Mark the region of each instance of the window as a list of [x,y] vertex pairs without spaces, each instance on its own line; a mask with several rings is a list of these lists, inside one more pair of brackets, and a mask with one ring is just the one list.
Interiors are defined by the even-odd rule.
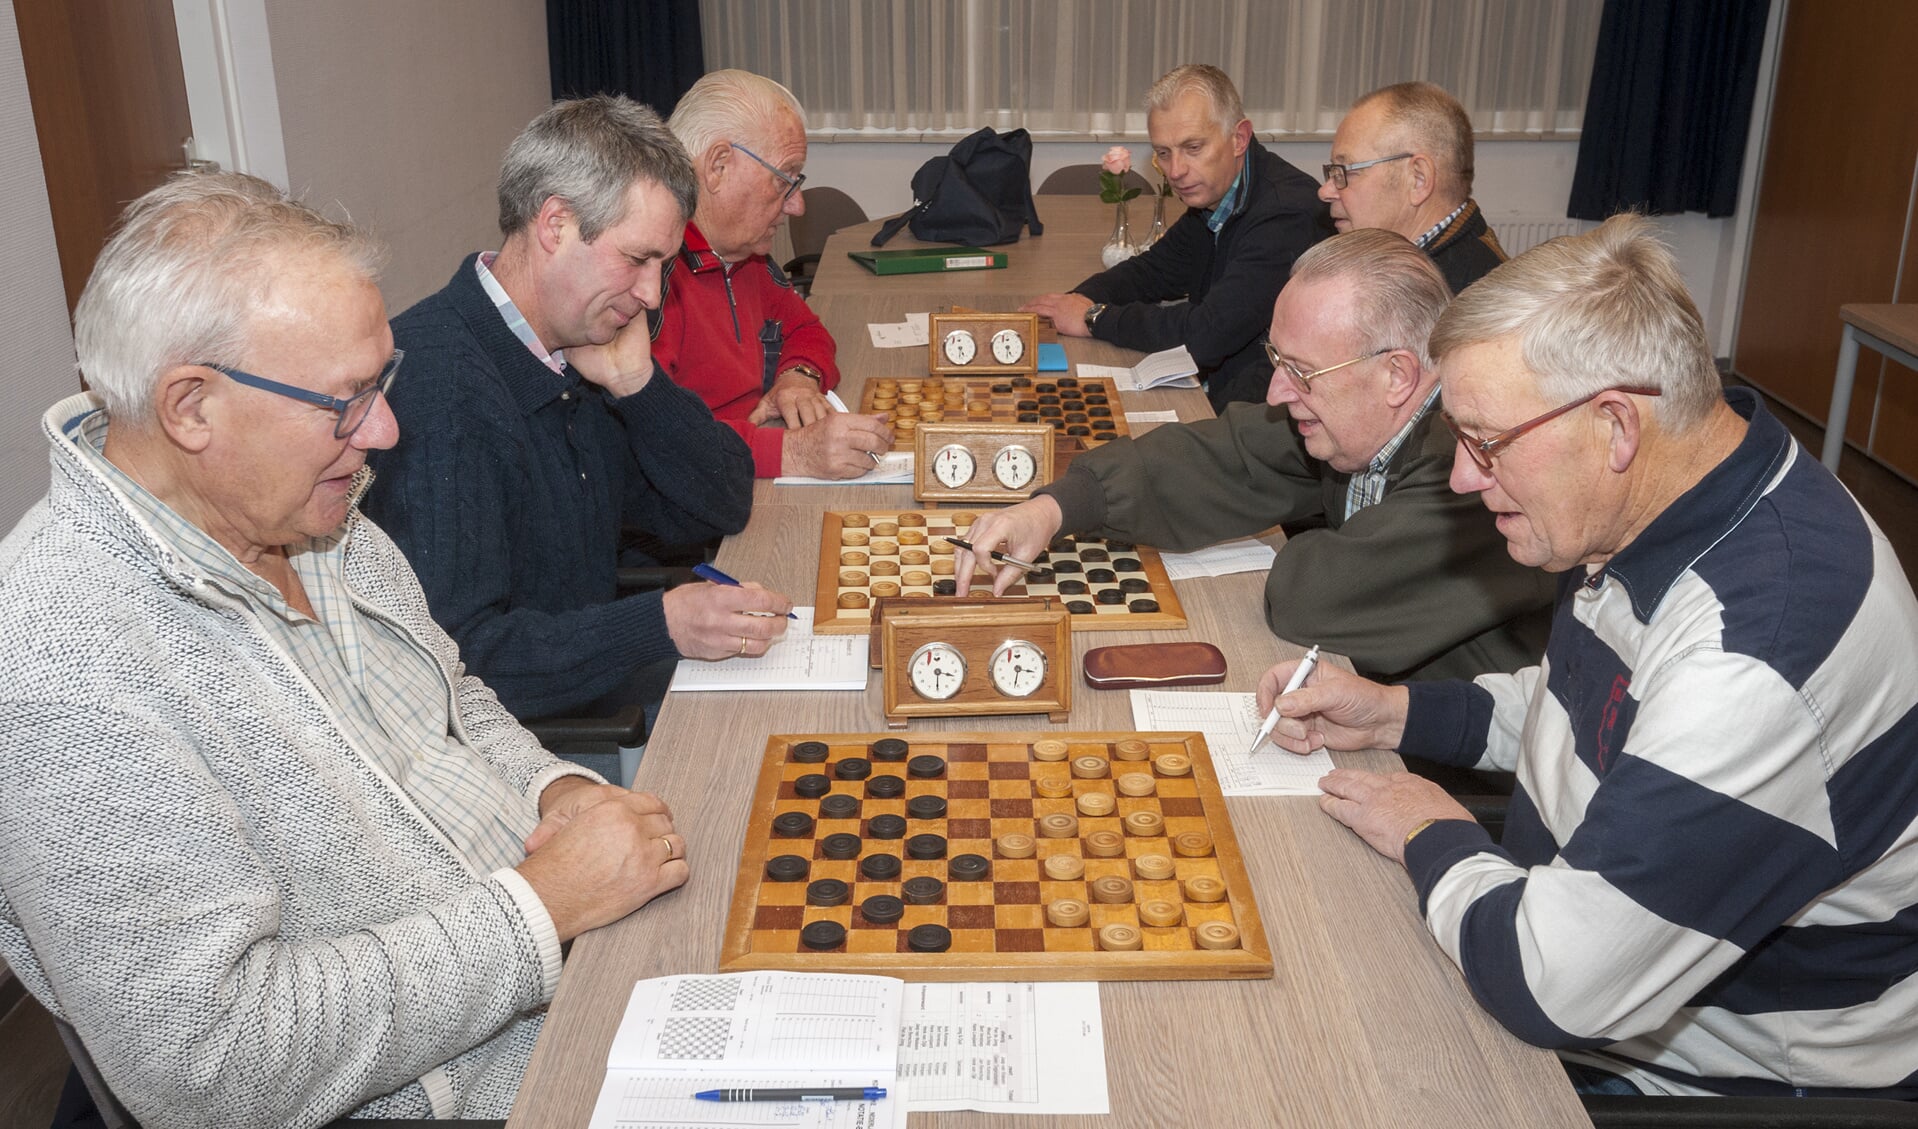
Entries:
[[780,79],[804,102],[814,136],[871,139],[961,136],[982,126],[1029,129],[1040,138],[1144,137],[1143,94],[1154,78],[1182,62],[1211,62],[1235,78],[1257,130],[1268,138],[1328,137],[1348,106],[1362,93],[1398,81],[1427,78],[1459,96],[1481,134],[1570,138],[1580,127],[1603,0],[701,0],[707,68],[739,67]]

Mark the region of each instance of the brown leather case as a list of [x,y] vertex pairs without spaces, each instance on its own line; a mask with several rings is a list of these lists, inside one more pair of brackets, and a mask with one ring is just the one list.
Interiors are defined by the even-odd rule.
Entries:
[[1085,683],[1095,689],[1155,689],[1220,683],[1226,675],[1226,659],[1216,646],[1202,642],[1163,643],[1099,647],[1085,652],[1082,670]]

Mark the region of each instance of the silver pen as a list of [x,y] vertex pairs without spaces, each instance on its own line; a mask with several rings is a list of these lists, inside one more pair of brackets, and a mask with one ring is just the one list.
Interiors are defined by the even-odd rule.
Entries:
[[[1302,659],[1278,697],[1282,697],[1300,688],[1314,669],[1318,660],[1319,646],[1313,645]],[[1274,705],[1264,720],[1247,754],[1255,754],[1275,728],[1280,718],[1276,697]]]

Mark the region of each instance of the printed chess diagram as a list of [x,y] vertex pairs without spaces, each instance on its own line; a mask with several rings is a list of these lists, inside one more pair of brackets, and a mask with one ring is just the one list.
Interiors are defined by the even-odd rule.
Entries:
[[[966,539],[977,514],[964,509],[888,512],[825,512],[815,598],[815,631],[822,634],[862,633],[870,630],[873,600],[882,597],[935,597],[956,595],[956,550],[947,537]],[[1092,537],[1056,539],[1033,563],[1043,566],[1008,589],[1007,596],[1053,596],[1071,613],[1073,630],[1183,629],[1188,625],[1184,610],[1159,554],[1154,549]],[[990,562],[975,561],[974,593],[991,593]]]
[[1271,959],[1249,882],[1202,735],[1091,733],[1063,735],[993,732],[823,736],[779,735],[769,738],[734,890],[720,969],[870,972],[921,980],[1262,978],[1272,975]]
[[658,1056],[663,1059],[690,1060],[716,1060],[724,1057],[730,1033],[732,1020],[730,1016],[671,1016],[662,1024],[658,1044]]

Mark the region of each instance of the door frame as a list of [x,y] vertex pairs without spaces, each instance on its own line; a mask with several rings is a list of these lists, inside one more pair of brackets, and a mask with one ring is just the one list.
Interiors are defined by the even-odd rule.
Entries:
[[221,167],[262,177],[285,190],[290,188],[266,11],[266,0],[172,0],[193,132],[192,158],[218,162]]

